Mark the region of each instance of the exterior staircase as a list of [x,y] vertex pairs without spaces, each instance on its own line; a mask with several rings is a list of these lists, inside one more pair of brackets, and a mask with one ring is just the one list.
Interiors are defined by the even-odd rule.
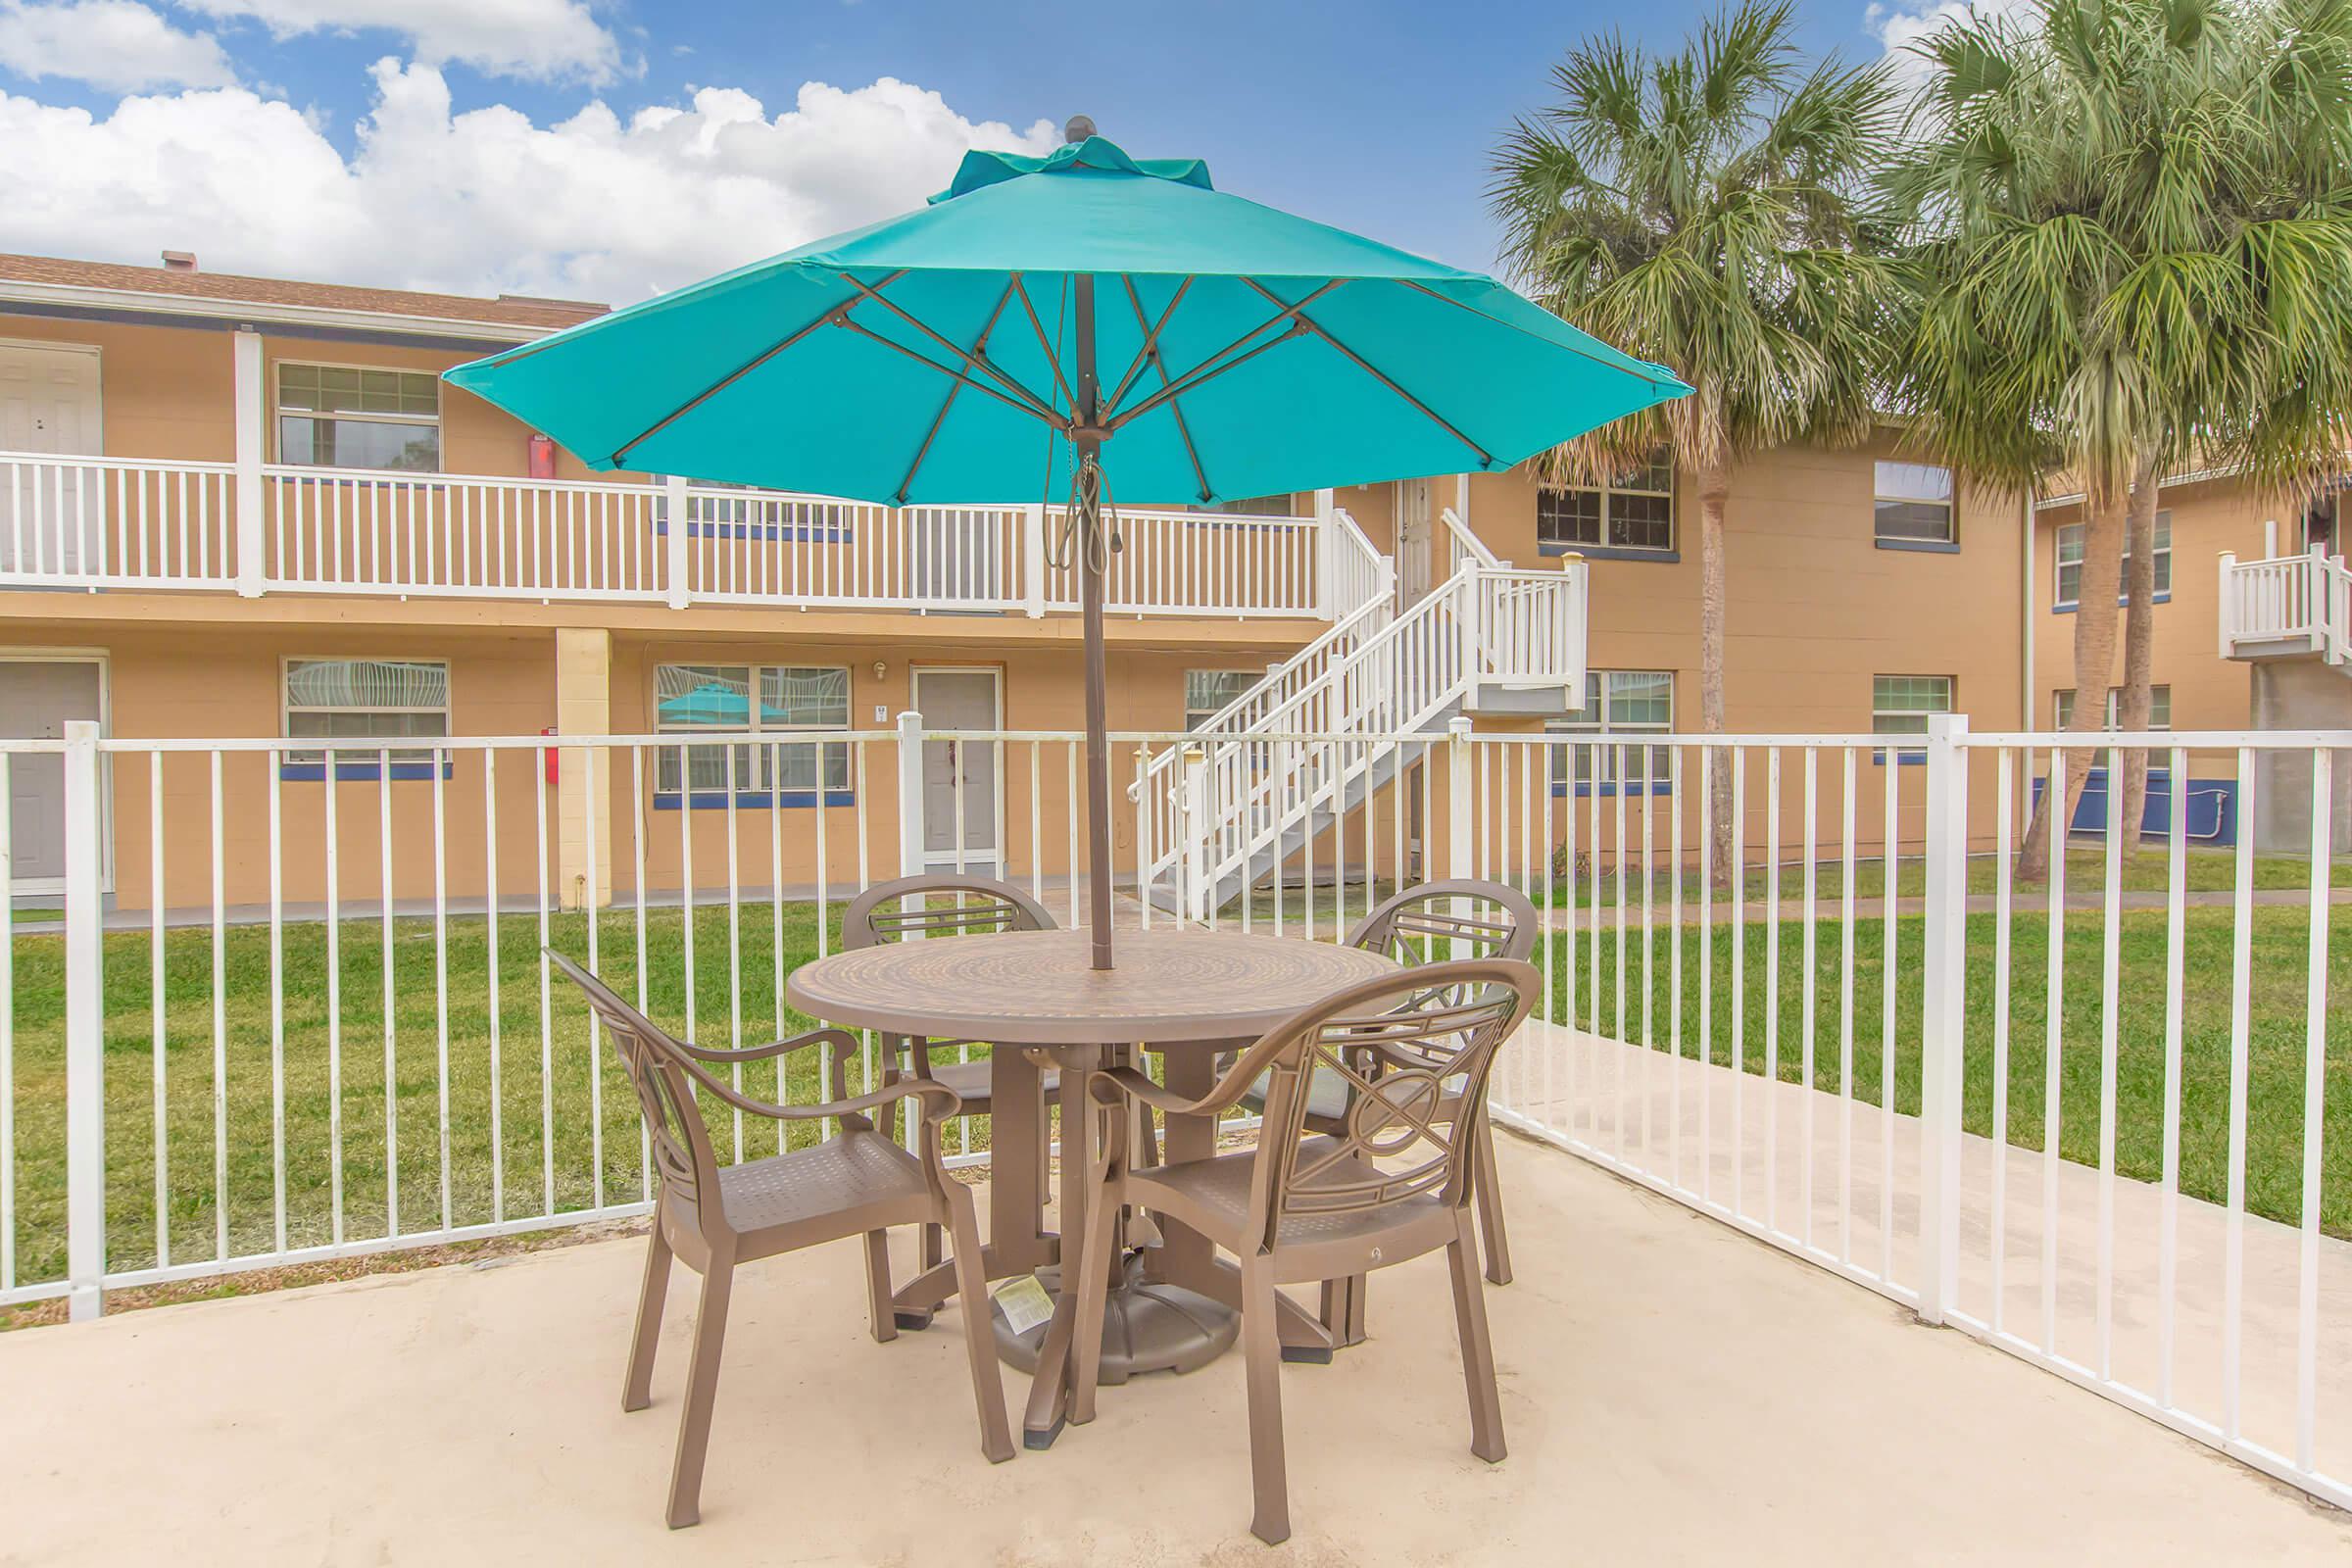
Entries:
[[[1499,562],[1448,510],[1444,514],[1454,570],[1446,580],[1410,606],[1397,604],[1396,564],[1383,556],[1368,594],[1325,633],[1208,719],[1194,742],[1168,746],[1150,758],[1130,794],[1138,808],[1142,892],[1156,907],[1197,921],[1252,886],[1421,759],[1414,737],[1443,734],[1449,719],[1476,706],[1528,713],[1564,712],[1582,701],[1590,574],[1580,559],[1536,571]],[[1362,533],[1343,511],[1334,524],[1360,542]]]

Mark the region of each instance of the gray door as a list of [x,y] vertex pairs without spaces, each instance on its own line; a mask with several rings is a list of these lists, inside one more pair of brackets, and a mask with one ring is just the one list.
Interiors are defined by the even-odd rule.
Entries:
[[[931,870],[958,865],[958,782],[960,778],[960,863],[964,869],[992,876],[1002,876],[1002,857],[998,842],[998,743],[991,740],[926,739],[923,759],[925,860]],[[916,669],[913,676],[913,699],[926,730],[989,731],[999,728],[999,673],[990,669]]]
[[[101,718],[103,672],[96,662],[0,662],[0,737],[15,739],[62,739],[67,720]],[[8,805],[16,883],[57,881],[63,878],[64,808],[63,757],[19,754],[10,758]]]

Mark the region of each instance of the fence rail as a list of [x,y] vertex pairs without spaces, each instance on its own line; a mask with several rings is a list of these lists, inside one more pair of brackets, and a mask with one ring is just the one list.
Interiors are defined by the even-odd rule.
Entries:
[[[472,475],[0,452],[0,586],[621,602],[1050,613],[1077,610],[1077,581],[1066,561],[1048,548],[1067,522],[1060,506],[925,506],[895,509],[840,499],[688,483],[547,480]],[[1324,518],[1122,510],[1106,581],[1107,608],[1118,614],[1325,617],[1359,605],[1378,589],[1380,559],[1357,529]]]
[[[1361,789],[1332,790],[1316,826],[1203,920],[1335,942],[1395,884],[1449,874],[1505,879],[1539,905],[1544,997],[1492,1081],[1497,1119],[2127,1405],[2336,1504],[2352,1501],[2352,862],[2328,852],[2352,774],[2352,733],[1982,734],[1937,717],[1924,736],[1602,734],[1260,730],[1210,738],[1288,752],[1328,783],[1384,747],[1396,764]],[[24,906],[0,932],[0,1307],[62,1298],[86,1317],[109,1290],[640,1212],[651,1182],[630,1099],[585,1009],[548,975],[543,946],[577,956],[685,1035],[740,1044],[804,1025],[782,999],[792,966],[837,944],[840,907],[860,888],[906,871],[957,863],[1022,881],[1074,921],[1084,840],[1077,737],[1047,731],[938,735],[907,714],[896,729],[828,735],[466,739],[415,744],[99,739],[0,743],[0,803],[15,770],[63,766],[63,893],[17,897],[39,845],[0,810],[0,896]],[[2103,836],[2064,842],[2039,881],[2017,866],[2033,810],[2095,765],[2117,775],[2139,747],[2174,808],[2196,781],[2228,780],[2239,814],[2224,849],[2193,846],[2177,808],[2129,836],[2113,790]],[[1154,851],[1152,799],[1141,791],[1118,822],[1122,880]],[[775,1134],[716,1115],[722,1158],[766,1152]],[[1118,736],[1138,769],[1174,735]],[[814,1077],[750,1086],[806,1095]]]

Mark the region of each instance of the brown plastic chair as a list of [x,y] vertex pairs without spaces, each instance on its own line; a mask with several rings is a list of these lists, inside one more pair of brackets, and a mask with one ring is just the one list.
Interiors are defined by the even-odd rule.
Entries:
[[[945,873],[904,877],[870,887],[852,901],[843,917],[844,948],[862,949],[912,936],[928,939],[1007,931],[1054,930],[1057,925],[1042,904],[1013,885],[974,874]],[[932,1052],[972,1042],[883,1035],[883,1083],[897,1083],[904,1074],[940,1083],[955,1091],[960,1102],[957,1116],[991,1115],[993,1110],[992,1069],[988,1060],[934,1062]],[[941,1236],[937,1226],[925,1226],[921,1237],[920,1266],[934,1267],[940,1260]],[[1058,1088],[1058,1072],[1049,1068],[1041,1074],[1042,1096],[1049,1104]],[[901,1326],[919,1330],[930,1323],[929,1313],[904,1313]],[[1041,1173],[1040,1192],[1051,1186]],[[1047,1140],[1040,1138],[1041,1165]]]
[[[994,1463],[1014,1455],[997,1362],[972,1196],[944,1172],[939,1126],[957,1109],[954,1091],[928,1079],[908,1078],[857,1098],[847,1094],[846,1063],[858,1044],[845,1030],[824,1029],[739,1051],[694,1047],[663,1032],[579,965],[550,950],[546,956],[584,992],[609,1033],[640,1101],[660,1182],[621,1403],[625,1412],[648,1406],[661,1319],[673,1254],[702,1276],[702,1292],[666,1510],[672,1529],[696,1524],[734,1268],[739,1264],[851,1236],[864,1237],[871,1330],[877,1342],[896,1338],[885,1228],[906,1222],[945,1225],[950,1232],[984,1453]],[[837,1118],[839,1133],[813,1147],[720,1168],[695,1096],[698,1089],[734,1107],[783,1122]],[[815,1105],[780,1105],[743,1095],[700,1065],[768,1059],[812,1045],[831,1046],[831,1100]],[[919,1158],[875,1129],[865,1112],[910,1098],[919,1103]]]
[[[1453,879],[1419,885],[1396,893],[1361,919],[1348,935],[1348,945],[1383,954],[1408,966],[1440,959],[1477,957],[1531,958],[1539,933],[1539,916],[1529,898],[1499,881]],[[1490,1125],[1482,1120],[1475,1152],[1474,1192],[1484,1246],[1486,1278],[1496,1286],[1509,1285],[1512,1275]],[[1306,1126],[1317,1133],[1343,1134],[1353,1088],[1337,1073],[1321,1073],[1309,1086]],[[1364,1303],[1359,1282],[1337,1282],[1326,1302],[1326,1322],[1341,1345],[1362,1342]],[[1358,1071],[1377,1072],[1377,1059],[1358,1061]],[[1258,1105],[1263,1092],[1254,1088],[1244,1103]]]
[[[1256,1536],[1271,1544],[1286,1539],[1290,1528],[1280,1403],[1275,1296],[1279,1284],[1353,1278],[1444,1248],[1447,1251],[1475,1454],[1493,1463],[1505,1456],[1499,1404],[1470,1214],[1473,1159],[1486,1120],[1484,1088],[1495,1050],[1527,1016],[1541,983],[1535,967],[1519,959],[1472,959],[1428,965],[1351,986],[1296,1014],[1246,1050],[1206,1096],[1189,1102],[1127,1066],[1089,1074],[1091,1102],[1112,1108],[1088,1218],[1069,1419],[1082,1424],[1095,1416],[1106,1287],[1105,1256],[1121,1207],[1138,1204],[1185,1225],[1240,1257]],[[1128,1103],[1152,1106],[1171,1115],[1214,1115],[1237,1104],[1262,1074],[1267,1080],[1265,1110],[1254,1151],[1166,1165],[1131,1165]],[[1352,1092],[1342,1131],[1303,1138],[1312,1076],[1337,1073]],[[1378,1051],[1382,1070],[1368,1075],[1356,1065],[1368,1044]]]

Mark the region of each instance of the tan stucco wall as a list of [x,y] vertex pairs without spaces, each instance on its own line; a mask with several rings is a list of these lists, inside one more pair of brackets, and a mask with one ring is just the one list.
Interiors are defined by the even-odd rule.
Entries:
[[[2233,480],[2214,480],[2163,490],[2158,503],[2172,514],[2172,582],[2169,600],[2153,607],[2155,638],[2151,681],[2172,687],[2172,723],[2176,729],[2241,729],[2249,723],[2249,665],[2222,658],[2217,643],[2219,620],[2219,555],[2233,551],[2241,562],[2265,557],[2265,518],[2276,518],[2278,550],[2292,551],[2296,542],[2295,511]],[[2053,611],[2057,528],[2082,519],[2080,506],[2043,509],[2037,516],[2034,593],[2037,619],[2035,675],[2037,726],[2055,724],[2054,692],[2076,686],[2074,662],[2075,613]],[[2123,667],[2123,628],[2120,611],[2111,684],[2120,684]]]

